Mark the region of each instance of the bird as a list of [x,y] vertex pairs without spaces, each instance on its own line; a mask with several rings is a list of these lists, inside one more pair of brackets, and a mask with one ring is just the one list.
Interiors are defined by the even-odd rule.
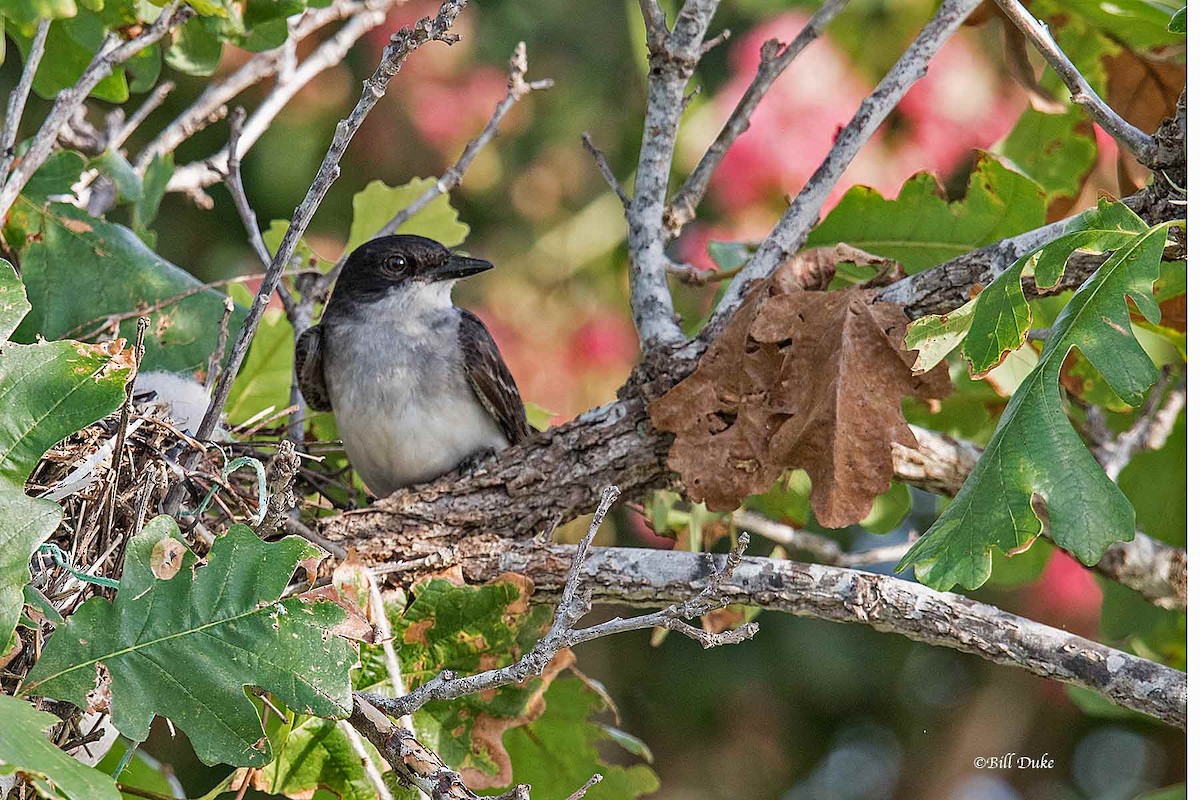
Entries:
[[371,240],[356,248],[347,258],[319,323],[296,338],[295,369],[301,393],[311,409],[333,412],[349,461],[374,497],[383,498],[401,488],[427,482],[457,469],[465,469],[533,434],[519,390],[491,335],[479,317],[453,303],[451,293],[456,281],[494,268],[489,261],[456,253],[435,240],[415,235],[388,235]]

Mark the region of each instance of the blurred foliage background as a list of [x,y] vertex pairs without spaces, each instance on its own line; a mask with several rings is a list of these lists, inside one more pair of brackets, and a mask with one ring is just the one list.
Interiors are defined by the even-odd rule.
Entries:
[[[580,668],[606,686],[621,714],[621,725],[649,745],[665,798],[954,798],[958,800],[1125,798],[1184,780],[1185,734],[1021,672],[860,627],[766,614],[758,637],[743,645],[704,652],[674,635],[653,644],[640,634],[592,643],[578,652]],[[637,342],[627,311],[625,220],[578,140],[588,130],[622,179],[635,168],[644,110],[645,39],[636,2],[580,3],[480,0],[459,19],[460,44],[424,47],[406,66],[354,142],[306,240],[320,256],[336,260],[351,222],[351,198],[373,179],[393,185],[440,174],[479,130],[504,92],[508,57],[521,39],[528,43],[531,78],[553,77],[557,87],[522,100],[472,167],[451,201],[471,230],[464,247],[500,267],[459,287],[457,298],[485,318],[527,398],[562,421],[611,398],[637,359]],[[678,256],[708,267],[710,241],[753,241],[765,234],[827,150],[833,136],[931,12],[930,0],[863,0],[852,5],[777,83],[718,173],[699,219],[680,241]],[[978,147],[1022,160],[1029,152],[1007,136],[1019,122],[1031,127],[1028,95],[1006,67],[999,21],[987,18],[955,37],[855,164],[830,203],[857,182],[891,196],[918,170],[933,171],[952,198],[962,194]],[[1020,614],[1184,667],[1183,615],[1159,609],[1041,543],[973,595]],[[306,86],[244,160],[246,190],[263,226],[289,216],[311,180],[336,123],[353,103],[390,32],[435,8],[413,1],[361,41],[347,59]],[[1114,92],[1173,99],[1182,83],[1182,37],[1166,32],[1171,5],[1122,0],[1111,18],[1096,19],[1085,1],[1038,6],[1055,20],[1066,44],[1090,53]],[[714,22],[733,34],[699,66],[700,91],[685,112],[678,169],[685,171],[703,151],[753,75],[762,41],[793,36],[816,4],[781,0],[730,0]],[[211,210],[169,193],[155,224],[158,253],[208,282],[258,270],[229,195],[216,185]],[[1145,531],[1184,546],[1183,419],[1165,449],[1137,456],[1121,477]],[[1069,176],[1038,176],[1053,198],[1051,217],[1092,204],[1101,191],[1118,197],[1142,180],[1104,134],[1072,119],[1078,167]],[[1022,367],[1014,356],[1010,376],[973,384],[959,374],[961,392],[937,410],[910,408],[912,421],[984,442]],[[933,497],[901,488],[885,525],[827,532],[849,547],[899,542],[937,516]],[[607,543],[686,548],[688,537],[658,537],[643,518],[626,508],[606,530]],[[190,103],[212,78],[171,75],[179,86],[140,130],[152,134]],[[217,123],[185,143],[174,156],[178,164],[209,156],[226,143],[227,125]],[[802,492],[779,491],[756,504],[795,524],[812,526]],[[976,770],[974,758],[1009,754],[1053,758],[1052,769]],[[698,323],[717,289],[678,287],[676,303],[691,324]],[[270,381],[255,398],[286,396],[290,348],[270,356]],[[19,60],[9,58],[0,71],[0,91],[7,92],[19,74]],[[217,76],[235,69],[247,54],[226,47]],[[201,769],[178,768],[188,789],[206,789]],[[47,101],[34,98],[26,119],[41,119]],[[241,102],[251,108],[269,87],[255,87]],[[720,528],[701,518],[701,534],[717,538]],[[1039,301],[1050,319],[1062,300]],[[164,738],[156,742],[160,758],[176,747]]]

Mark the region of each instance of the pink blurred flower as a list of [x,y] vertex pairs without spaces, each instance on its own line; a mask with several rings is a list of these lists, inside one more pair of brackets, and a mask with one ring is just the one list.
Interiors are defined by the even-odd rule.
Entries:
[[1029,588],[1027,609],[1031,616],[1045,623],[1062,626],[1085,635],[1090,635],[1098,625],[1102,596],[1102,592],[1092,573],[1075,560],[1061,550],[1055,548],[1040,578]]
[[[735,143],[713,177],[713,197],[724,212],[741,214],[766,202],[776,207],[781,199],[795,195],[823,159],[839,130],[848,122],[871,87],[846,56],[826,37],[812,43],[776,82],[752,116],[752,126]],[[892,120],[903,123],[886,127],[863,148],[826,203],[827,211],[852,184],[865,183],[890,196],[916,171],[949,172],[968,158],[973,148],[990,146],[1008,131],[1025,106],[1025,98],[1000,77],[971,40],[960,34],[949,42],[932,61],[928,73],[901,102]],[[705,131],[688,131],[685,139],[698,157],[735,106],[756,72],[761,44],[771,38],[789,42],[807,21],[804,15],[790,11],[754,29],[735,45],[729,58],[734,75],[715,97],[712,113],[699,115],[692,122],[705,127]],[[765,216],[756,225],[767,225]]]

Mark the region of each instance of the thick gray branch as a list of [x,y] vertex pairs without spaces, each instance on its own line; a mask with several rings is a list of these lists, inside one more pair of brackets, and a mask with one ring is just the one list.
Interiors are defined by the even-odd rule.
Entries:
[[[744,558],[722,589],[731,602],[832,621],[862,624],[931,645],[948,647],[1062,682],[1095,690],[1115,703],[1183,728],[1186,715],[1186,675],[1176,670],[955,594],[939,592],[910,581],[848,569],[772,559]],[[582,572],[595,600],[634,605],[660,605],[691,597],[710,575],[702,554],[632,548],[597,548],[589,557]],[[558,593],[573,548],[482,537],[462,542],[453,555],[470,581],[482,581],[509,570],[532,578],[543,599]]]
[[686,101],[686,88],[702,54],[707,30],[717,5],[717,0],[687,0],[679,12],[674,29],[668,32],[663,13],[656,0],[644,0],[641,5],[646,26],[649,68],[647,101],[639,161],[630,202],[626,208],[629,236],[631,300],[632,315],[644,352],[659,346],[683,343],[684,337],[677,323],[667,280],[666,235],[663,226],[671,168],[680,121]]

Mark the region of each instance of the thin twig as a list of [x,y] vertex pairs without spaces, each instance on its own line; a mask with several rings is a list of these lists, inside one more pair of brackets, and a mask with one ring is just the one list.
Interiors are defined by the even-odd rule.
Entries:
[[169,80],[158,84],[142,104],[107,143],[107,148],[114,150],[120,149],[129,138],[146,119],[165,102],[166,98],[175,89],[175,83]]
[[740,561],[749,542],[749,536],[742,533],[734,550],[725,557],[721,569],[712,567],[710,577],[701,590],[689,599],[655,612],[631,618],[616,618],[582,629],[574,627],[591,609],[590,590],[581,587],[589,550],[602,521],[620,492],[611,485],[603,492],[587,534],[575,549],[571,565],[567,572],[560,600],[547,633],[525,654],[510,665],[459,678],[449,671],[445,671],[403,697],[391,698],[371,693],[362,694],[374,705],[392,716],[411,714],[432,700],[447,700],[502,686],[521,682],[543,673],[554,657],[560,650],[610,635],[660,626],[677,631],[701,643],[704,648],[741,642],[752,637],[759,629],[754,622],[720,633],[711,633],[685,623],[726,605],[723,587]]
[[912,545],[912,541],[872,548],[864,551],[846,552],[836,540],[799,529],[750,511],[738,510],[731,515],[731,520],[735,526],[790,548],[807,552],[816,556],[819,562],[835,566],[855,568],[867,565],[899,561]]
[[440,195],[448,193],[460,184],[466,171],[477,155],[497,134],[501,121],[511,108],[524,97],[534,91],[547,89],[553,87],[553,81],[549,79],[527,82],[526,77],[528,66],[525,42],[518,42],[509,63],[508,89],[504,98],[500,101],[480,134],[468,143],[457,161],[427,190],[407,207],[399,212],[380,229],[376,236],[391,235],[405,222]]
[[135,343],[133,347],[131,368],[126,380],[124,401],[121,408],[112,459],[112,476],[109,484],[110,488],[105,501],[104,530],[112,536],[112,528],[120,487],[121,469],[130,416],[132,412],[134,384],[145,352],[144,339],[150,321],[148,317],[142,316],[137,322]]
[[1085,109],[1097,124],[1128,150],[1142,164],[1148,166],[1153,164],[1157,149],[1153,137],[1125,120],[1104,102],[1054,40],[1045,24],[1039,21],[1018,0],[994,0],[998,6],[1042,55],[1071,92],[1071,100]]
[[[238,158],[242,158],[258,140],[288,103],[319,74],[344,62],[347,54],[363,36],[386,21],[388,7],[395,0],[375,0],[367,3],[332,36],[320,44],[305,60],[286,75],[280,75],[280,80],[249,117],[239,142]],[[176,192],[201,190],[219,181],[221,176],[210,168],[210,163],[223,164],[228,158],[228,147],[210,157],[179,167],[168,184],[167,191]],[[288,46],[294,47],[294,42],[288,43],[275,66],[286,63]]]
[[237,107],[230,117],[230,132],[224,181],[236,207],[251,246],[264,268],[269,271],[271,264],[271,258],[261,234],[256,215],[246,195],[240,169],[241,162],[239,144],[246,118],[245,108]]
[[702,336],[706,339],[722,328],[731,313],[741,302],[750,283],[768,275],[800,248],[815,224],[822,206],[854,158],[916,81],[926,73],[929,62],[982,0],[945,0],[929,22],[861,105],[852,118],[839,132],[829,153],[795,198],[769,235],[751,257],[742,272],[733,279],[714,312],[713,317]]
[[369,4],[365,2],[336,0],[329,7],[308,9],[290,29],[287,43],[275,49],[256,54],[250,58],[234,72],[218,81],[211,82],[194,102],[162,130],[142,151],[135,162],[136,169],[143,173],[153,158],[163,156],[173,151],[186,140],[225,115],[225,104],[250,87],[276,74],[287,49],[331,22],[349,17],[362,12]]
[[[546,79],[529,82],[525,78],[528,68],[526,44],[519,41],[509,62],[508,88],[506,94],[498,103],[493,113],[479,135],[469,141],[455,163],[431,186],[404,208],[398,211],[372,238],[390,235],[439,196],[447,194],[461,184],[466,172],[481,150],[498,134],[501,121],[516,103],[531,92],[550,88],[554,85],[552,80]],[[323,297],[333,285],[344,264],[344,257],[327,273],[316,281],[310,292],[315,298]]]
[[589,790],[603,780],[603,776],[599,774],[594,774],[586,783],[564,800],[582,800]]
[[0,141],[0,183],[6,180],[15,156],[14,149],[17,135],[34,78],[43,55],[51,20],[43,19],[39,24],[31,43],[29,52],[20,78],[17,85],[9,95],[2,137]]
[[213,388],[220,373],[220,365],[225,353],[229,330],[229,323],[235,304],[229,295],[224,296],[222,316],[219,323],[217,343],[208,360],[204,386],[206,394],[211,394]]
[[618,198],[626,210],[630,204],[630,199],[613,172],[603,153],[593,142],[588,132],[581,135],[582,145],[593,158],[602,177]]
[[827,0],[786,48],[778,41],[773,39],[764,43],[760,51],[760,62],[755,76],[722,129],[702,157],[681,188],[677,191],[666,212],[664,223],[671,237],[677,237],[682,227],[695,218],[696,209],[720,163],[739,136],[749,128],[750,118],[774,82],[805,48],[819,37],[835,17],[843,10],[849,0]]
[[0,191],[0,219],[5,217],[27,182],[49,156],[56,141],[59,130],[82,104],[97,84],[111,73],[113,69],[147,47],[156,43],[172,29],[191,18],[196,12],[189,6],[181,6],[180,0],[174,0],[161,13],[157,19],[138,36],[118,45],[115,35],[110,34],[102,44],[77,82],[70,88],[60,92],[22,159],[15,165]]

